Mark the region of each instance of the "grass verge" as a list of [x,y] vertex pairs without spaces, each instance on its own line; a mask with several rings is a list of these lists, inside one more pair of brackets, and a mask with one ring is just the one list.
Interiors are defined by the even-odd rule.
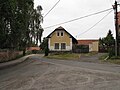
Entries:
[[103,62],[116,64],[119,64],[120,66],[120,57],[117,57],[117,58],[114,56],[106,60],[104,59],[109,56],[107,55],[109,54],[105,54],[100,57],[98,58]]
[[70,53],[64,53],[60,54],[53,54],[45,57],[52,59],[56,59],[67,60],[78,60],[80,58],[80,54]]
[[98,54],[98,52],[91,52],[89,53],[82,53],[82,55],[87,56],[92,56]]

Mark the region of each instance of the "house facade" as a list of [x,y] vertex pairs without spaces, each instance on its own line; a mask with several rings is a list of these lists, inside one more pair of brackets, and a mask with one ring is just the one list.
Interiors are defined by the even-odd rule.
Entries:
[[62,27],[61,26],[57,28],[51,33],[47,36],[48,40],[48,47],[50,51],[72,51],[73,44],[77,44],[77,40],[69,33]]

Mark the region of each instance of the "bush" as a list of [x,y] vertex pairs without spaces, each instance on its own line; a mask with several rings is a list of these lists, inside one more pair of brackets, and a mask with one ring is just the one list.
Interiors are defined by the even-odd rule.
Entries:
[[37,54],[38,50],[32,50],[32,54]]
[[110,58],[111,60],[120,59],[120,56],[114,56]]
[[32,51],[28,51],[27,50],[26,55],[28,55],[32,54]]
[[113,48],[109,48],[108,53],[109,51],[109,58],[110,58],[115,55],[115,49]]
[[49,52],[49,50],[47,46],[45,49],[45,56],[48,56]]
[[39,50],[38,52],[37,50],[37,54],[44,54],[44,50]]

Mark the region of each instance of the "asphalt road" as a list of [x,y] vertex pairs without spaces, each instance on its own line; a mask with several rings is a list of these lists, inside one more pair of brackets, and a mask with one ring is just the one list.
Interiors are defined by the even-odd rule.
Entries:
[[110,64],[103,64],[84,62],[73,61],[61,60],[53,60],[42,58],[41,57],[41,56],[36,55],[34,56],[30,56],[28,60],[18,65],[8,68],[1,70],[0,71],[0,90],[120,90],[120,65]]

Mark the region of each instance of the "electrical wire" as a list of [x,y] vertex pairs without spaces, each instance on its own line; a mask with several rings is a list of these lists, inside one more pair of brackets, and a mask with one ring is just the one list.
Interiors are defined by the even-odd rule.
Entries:
[[94,13],[87,15],[77,18],[67,21],[57,24],[46,27],[44,29],[50,28],[56,26],[68,23],[81,19],[95,15],[108,11],[114,8],[110,8],[108,9],[107,9]]
[[58,0],[52,8],[47,12],[43,18],[44,18],[56,7],[60,1],[61,0]]
[[91,27],[82,33],[76,36],[82,35],[89,31],[97,25],[109,15],[113,10],[112,10],[109,12],[96,23]]

